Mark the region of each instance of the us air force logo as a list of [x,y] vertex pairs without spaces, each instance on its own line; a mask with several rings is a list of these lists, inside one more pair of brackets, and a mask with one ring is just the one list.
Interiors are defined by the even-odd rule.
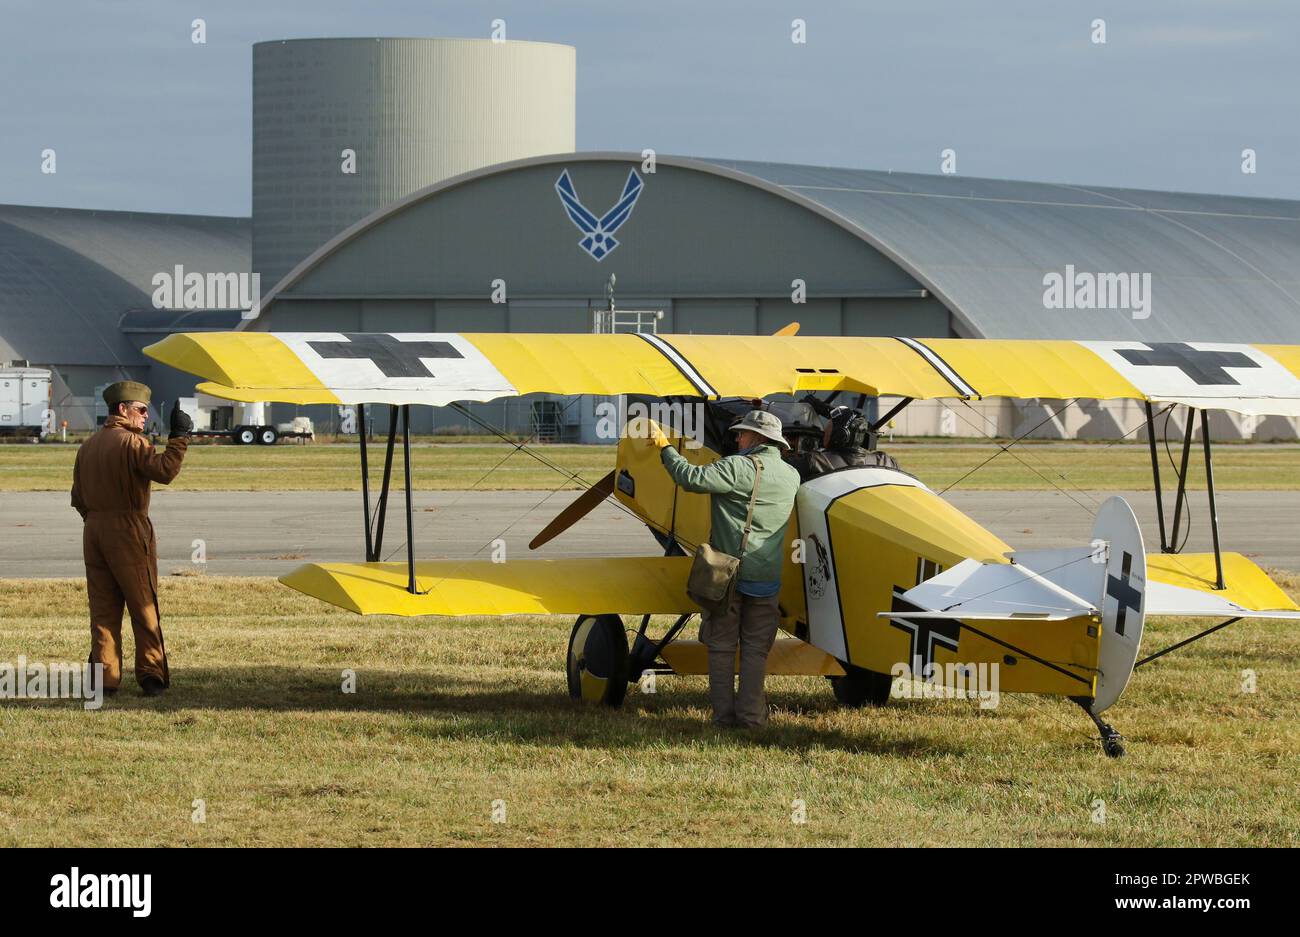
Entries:
[[578,244],[599,262],[621,243],[612,235],[629,217],[643,188],[644,183],[634,169],[630,170],[622,194],[616,204],[603,215],[598,217],[585,207],[578,198],[567,169],[564,169],[555,184],[555,188],[568,216],[584,235]]

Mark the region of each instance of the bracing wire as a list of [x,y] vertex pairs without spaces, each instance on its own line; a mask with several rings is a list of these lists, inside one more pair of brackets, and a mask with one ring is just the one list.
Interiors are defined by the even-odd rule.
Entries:
[[[549,468],[564,476],[564,480],[555,488],[548,491],[536,505],[524,512],[465,559],[466,563],[476,557],[507,532],[517,523],[537,509],[551,497],[570,484],[576,484],[585,490],[593,486],[577,474],[566,469],[534,450],[525,442],[516,441],[500,428],[473,413],[458,403],[449,405],[479,426],[512,446],[511,451],[479,477],[471,488],[463,491],[449,507],[454,506],[468,490],[472,490],[493,472],[518,452],[524,452]],[[641,518],[616,499],[612,499],[615,507],[640,522]],[[404,541],[383,559],[387,561],[407,545]],[[697,545],[678,537],[679,542],[693,550]],[[429,587],[433,588],[448,577],[444,576]],[[572,405],[579,398],[575,398],[565,409]]]
[[[575,482],[585,487],[591,487],[575,473],[570,472],[534,452],[524,444],[516,441],[503,431],[491,426],[458,403],[452,403],[451,407],[485,428],[514,447],[501,459],[480,475],[468,489],[462,489],[457,496],[447,507],[451,508],[458,504],[469,491],[477,490],[478,485],[521,450],[535,457],[549,467],[565,476],[565,482],[548,491],[540,501],[521,516],[526,516],[570,482]],[[513,526],[518,519],[478,549],[471,556],[476,556]],[[384,557],[384,562],[390,559],[407,545],[404,539],[397,547]],[[565,413],[577,398],[565,406]]]

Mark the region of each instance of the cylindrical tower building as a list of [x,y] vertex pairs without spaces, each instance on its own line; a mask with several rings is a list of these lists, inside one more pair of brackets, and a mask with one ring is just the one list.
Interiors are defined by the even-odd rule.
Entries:
[[253,270],[261,274],[263,294],[319,246],[360,218],[412,192],[462,172],[520,158],[575,150],[575,48],[551,43],[465,39],[344,38],[279,40],[253,45]]

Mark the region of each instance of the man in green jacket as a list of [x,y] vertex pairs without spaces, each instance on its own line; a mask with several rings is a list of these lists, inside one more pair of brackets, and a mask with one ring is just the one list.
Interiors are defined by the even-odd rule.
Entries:
[[[785,537],[800,479],[797,471],[783,460],[781,450],[788,449],[779,418],[767,411],[754,410],[730,430],[738,434],[739,452],[706,465],[693,465],[671,446],[656,424],[651,424],[651,444],[658,446],[663,464],[677,485],[688,491],[711,494],[710,544],[717,550],[739,557],[746,517],[757,474],[752,458],[762,462],[762,473],[749,536],[731,604],[725,613],[704,614],[700,637],[708,648],[710,695],[714,724],[757,727],[767,724],[768,708],[763,688],[767,659],[779,627],[779,599]],[[739,692],[735,684],[736,647],[740,647]]]

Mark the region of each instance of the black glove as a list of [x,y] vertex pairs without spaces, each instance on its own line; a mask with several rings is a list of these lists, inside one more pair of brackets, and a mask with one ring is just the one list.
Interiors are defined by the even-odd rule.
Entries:
[[176,400],[169,417],[170,425],[169,438],[179,437],[188,438],[193,430],[193,422],[189,415],[180,409],[179,400]]

